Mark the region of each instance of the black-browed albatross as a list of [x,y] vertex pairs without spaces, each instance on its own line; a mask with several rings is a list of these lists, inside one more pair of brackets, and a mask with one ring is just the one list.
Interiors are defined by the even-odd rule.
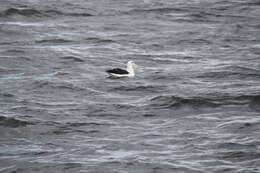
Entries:
[[127,66],[127,68],[126,69],[116,68],[109,70],[105,71],[112,77],[134,77],[135,75],[134,68],[138,67],[139,66],[132,61],[128,61]]

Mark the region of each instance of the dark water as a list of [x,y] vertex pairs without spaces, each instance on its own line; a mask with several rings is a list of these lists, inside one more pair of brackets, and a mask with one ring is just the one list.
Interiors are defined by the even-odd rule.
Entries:
[[[49,172],[128,173],[159,173],[163,172],[192,173],[224,172],[249,173],[260,173],[260,4],[258,0],[144,0],[98,0],[44,0],[1,0],[0,7],[0,172],[7,173]],[[105,70],[111,67],[124,67],[127,60],[133,60],[141,66],[136,72],[136,77],[132,79],[108,79]]]

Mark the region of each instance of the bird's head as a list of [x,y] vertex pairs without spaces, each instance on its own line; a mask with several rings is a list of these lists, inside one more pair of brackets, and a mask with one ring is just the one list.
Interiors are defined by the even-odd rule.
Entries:
[[132,61],[128,61],[127,66],[131,66],[135,68],[137,68],[139,66]]

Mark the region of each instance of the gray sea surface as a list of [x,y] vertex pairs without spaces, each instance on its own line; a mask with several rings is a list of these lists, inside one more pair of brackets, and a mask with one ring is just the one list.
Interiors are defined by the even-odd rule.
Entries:
[[[95,0],[0,0],[0,173],[72,173],[200,173],[260,173],[260,0]],[[128,60],[133,60],[138,66],[135,78],[110,79],[105,71],[113,67],[125,67]]]

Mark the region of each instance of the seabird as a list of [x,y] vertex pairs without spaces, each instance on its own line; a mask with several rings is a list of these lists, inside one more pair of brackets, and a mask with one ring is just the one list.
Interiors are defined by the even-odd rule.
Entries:
[[128,61],[127,66],[127,68],[126,69],[116,68],[109,70],[105,71],[112,77],[134,77],[135,75],[134,68],[138,67],[139,66],[132,61]]

